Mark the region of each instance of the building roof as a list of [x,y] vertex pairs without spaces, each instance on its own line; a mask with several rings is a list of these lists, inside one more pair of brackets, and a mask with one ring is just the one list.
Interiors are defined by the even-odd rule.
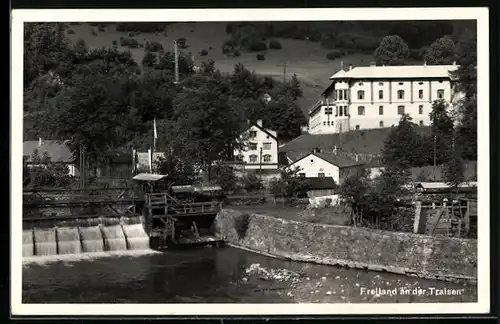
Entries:
[[[335,147],[343,151],[364,154],[368,154],[379,155],[384,147],[384,143],[392,128],[377,128],[379,129],[356,130],[343,133],[329,134],[304,134],[299,136],[280,148],[280,152],[286,152],[290,155],[291,152],[312,152],[315,148],[319,148],[323,152],[333,152]],[[431,129],[426,126],[416,126],[415,129],[419,134],[429,134]]]
[[133,180],[144,181],[157,181],[166,177],[166,175],[156,174],[144,173],[140,173],[133,177]]
[[303,159],[312,155],[322,159],[333,165],[334,165],[340,168],[344,168],[354,166],[358,166],[363,165],[363,163],[340,156],[337,155],[333,153],[312,153],[312,152],[308,154],[305,154],[301,157],[298,159],[293,161],[291,165],[303,160]]
[[50,157],[52,162],[72,163],[76,160],[66,143],[66,141],[50,140],[42,140],[40,146],[40,140],[37,141],[27,141],[23,142],[23,155],[28,156],[27,162],[32,162],[31,156],[36,149],[41,158],[45,151]]
[[329,78],[332,80],[349,78],[356,79],[399,79],[410,78],[414,79],[429,78],[451,78],[450,72],[455,70],[459,67],[456,65],[404,65],[402,66],[363,66],[355,67],[347,71],[340,70]]
[[[442,189],[447,190],[445,189],[450,189],[449,185],[443,182],[420,182],[415,184],[416,187],[425,190],[438,190]],[[466,182],[468,183],[463,183],[458,186],[458,188],[473,188],[477,187],[477,182]]]
[[308,189],[311,190],[316,190],[335,189],[337,186],[333,178],[331,177],[307,177],[306,179],[308,182]]
[[274,135],[272,130],[267,129],[256,124],[252,124],[251,126],[255,126],[256,127],[268,135],[275,140],[278,141],[278,140],[277,136]]

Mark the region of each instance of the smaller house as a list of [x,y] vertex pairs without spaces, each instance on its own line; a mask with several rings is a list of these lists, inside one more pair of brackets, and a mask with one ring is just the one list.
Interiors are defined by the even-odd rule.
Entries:
[[334,153],[327,153],[312,152],[308,153],[298,153],[294,156],[300,156],[294,160],[293,154],[290,154],[289,159],[293,161],[287,167],[292,169],[297,167],[301,170],[299,174],[307,178],[324,177],[332,177],[336,184],[341,185],[344,181],[346,179],[353,175],[362,173],[364,168],[363,163],[340,156]]
[[66,141],[48,140],[42,140],[41,138],[37,141],[23,141],[23,155],[28,157],[27,158],[26,162],[29,167],[34,166],[32,158],[33,153],[37,151],[40,158],[46,153],[50,158],[52,163],[60,163],[64,164],[68,167],[69,171],[69,175],[74,176],[79,174],[75,163],[76,159],[66,143]]
[[234,151],[235,160],[240,163],[244,164],[245,170],[270,169],[278,169],[278,143],[277,132],[263,127],[262,120],[258,120],[255,124],[251,125],[244,133],[241,137],[243,141],[243,148]]
[[332,177],[306,177],[308,184],[308,188],[307,193],[309,198],[314,198],[318,197],[331,196],[336,194],[337,185]]

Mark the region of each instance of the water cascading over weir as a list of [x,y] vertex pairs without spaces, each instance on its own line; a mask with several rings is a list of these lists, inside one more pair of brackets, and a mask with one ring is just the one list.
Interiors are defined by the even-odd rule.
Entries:
[[118,203],[109,199],[103,199],[102,195],[88,195],[84,198],[74,196],[74,190],[71,194],[63,195],[60,191],[52,195],[33,191],[25,193],[23,211],[23,257],[62,255],[114,251],[141,250],[150,249],[150,239],[144,228],[144,218],[135,212],[135,202],[128,199],[123,199]]

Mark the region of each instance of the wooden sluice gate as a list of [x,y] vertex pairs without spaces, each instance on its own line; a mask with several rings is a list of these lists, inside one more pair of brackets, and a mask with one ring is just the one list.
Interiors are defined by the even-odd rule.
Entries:
[[146,230],[151,236],[153,248],[161,249],[170,246],[201,245],[214,245],[222,242],[216,239],[212,232],[212,227],[216,216],[220,209],[220,204],[216,202],[189,202],[189,203],[178,201],[167,193],[152,193],[146,194],[144,207]]

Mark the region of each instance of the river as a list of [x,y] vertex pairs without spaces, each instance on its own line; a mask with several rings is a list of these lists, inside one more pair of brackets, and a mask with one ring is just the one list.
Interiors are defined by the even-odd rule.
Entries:
[[[173,250],[163,253],[147,251],[60,256],[56,259],[52,258],[38,257],[23,261],[23,303],[206,303],[210,302],[227,303],[261,303],[320,302],[324,303],[371,302],[477,302],[477,286],[417,278],[381,272],[376,272],[281,260],[229,247],[221,248],[204,248],[184,250]],[[299,276],[293,280],[267,280],[246,271],[253,264],[253,268],[286,269]],[[397,290],[393,296],[388,292]]]

